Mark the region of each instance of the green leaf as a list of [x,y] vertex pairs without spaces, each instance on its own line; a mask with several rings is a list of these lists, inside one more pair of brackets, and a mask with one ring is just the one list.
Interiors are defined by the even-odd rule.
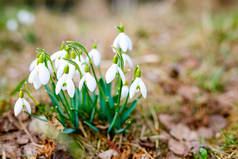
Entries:
[[28,76],[26,77],[20,82],[18,84],[14,90],[9,94],[12,96],[14,95],[21,90],[19,89],[22,88],[22,87],[27,80],[28,78]]
[[123,111],[121,123],[122,125],[127,119],[136,106],[137,102],[137,100],[134,100],[129,108],[124,112]]
[[199,153],[201,157],[201,159],[207,159],[208,154],[206,149],[204,148],[200,148],[199,151]]
[[62,133],[67,134],[71,133],[76,132],[76,129],[70,128],[66,128],[68,129],[64,129],[62,132]]
[[62,58],[67,61],[73,65],[74,65],[77,70],[80,71],[81,71],[77,63],[71,60],[72,59]]
[[100,133],[100,131],[90,123],[86,121],[84,121],[84,123],[97,132]]
[[72,41],[68,41],[66,42],[74,45],[80,48],[83,52],[88,53],[84,47],[80,44],[76,42]]
[[110,127],[108,128],[107,133],[109,133],[114,126],[116,122],[118,116],[118,112],[116,112],[111,123],[110,122]]

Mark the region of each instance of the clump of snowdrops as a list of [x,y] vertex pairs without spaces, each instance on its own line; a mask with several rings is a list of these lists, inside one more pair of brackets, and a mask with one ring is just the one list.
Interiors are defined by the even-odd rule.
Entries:
[[[128,73],[129,67],[133,68],[133,62],[127,53],[132,49],[132,41],[124,32],[124,27],[121,25],[116,27],[120,33],[115,39],[112,46],[113,47],[114,57],[111,65],[107,71],[104,77],[101,73],[100,66],[101,58],[101,54],[97,49],[97,45],[94,43],[92,50],[89,52],[79,43],[72,41],[68,41],[63,43],[59,51],[55,52],[50,56],[44,49],[37,49],[37,58],[30,64],[30,73],[27,79],[29,84],[33,84],[34,88],[37,90],[43,86],[52,101],[52,109],[47,110],[43,113],[48,121],[53,114],[64,128],[63,133],[81,132],[80,125],[81,122],[100,134],[100,130],[95,126],[98,124],[106,126],[107,135],[108,134],[113,136],[118,133],[127,132],[131,122],[126,122],[132,112],[137,104],[138,99],[142,96],[146,99],[147,93],[146,87],[141,78],[141,71],[138,65],[134,66],[133,75],[130,84],[126,78],[126,74]],[[37,102],[32,95],[29,87],[25,84],[20,90],[19,94],[19,98],[16,103],[14,108],[14,112],[16,116],[23,110],[30,115],[34,117],[31,113],[31,106],[24,97],[24,94],[27,94],[37,106]],[[80,80],[76,81],[74,76],[78,76]]]

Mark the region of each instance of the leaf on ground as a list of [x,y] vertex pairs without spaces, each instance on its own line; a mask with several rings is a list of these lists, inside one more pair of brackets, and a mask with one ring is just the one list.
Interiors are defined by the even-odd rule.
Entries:
[[35,159],[38,153],[39,153],[36,147],[36,146],[31,143],[28,144],[27,143],[24,147],[23,145],[23,154],[24,154],[31,158],[35,157]]
[[155,148],[155,143],[154,143],[151,141],[150,140],[148,137],[147,140],[140,140],[139,142],[140,146],[151,149]]
[[191,131],[186,125],[182,124],[179,124],[175,126],[171,129],[170,134],[176,138],[177,139],[181,141],[189,141],[198,140],[198,136],[196,132],[195,131]]
[[176,154],[181,156],[185,156],[189,153],[189,149],[186,145],[171,138],[169,141],[169,142],[168,146],[170,150]]
[[132,158],[133,159],[150,159],[150,158],[145,152],[141,151],[140,151],[136,153],[135,152]]
[[199,90],[196,86],[185,85],[181,86],[178,90],[178,94],[184,98],[186,100],[190,101],[194,101],[194,100],[196,96],[196,94],[200,93],[199,92]]
[[124,147],[120,156],[120,159],[129,159],[131,152],[131,147],[130,146],[126,146],[125,149]]
[[27,144],[29,141],[29,139],[28,135],[21,135],[23,136],[18,136],[17,141],[18,144],[21,145]]
[[104,159],[113,159],[111,158],[115,159],[119,159],[120,156],[119,155],[117,151],[112,149],[110,149],[108,150],[103,152],[98,155],[99,158]]
[[54,151],[56,146],[56,143],[52,140],[43,140],[42,144],[43,146],[44,147],[37,149],[39,150],[39,154],[43,155],[47,158],[50,158]]
[[210,117],[209,124],[209,128],[210,126],[212,130],[217,132],[218,131],[222,130],[223,129],[227,126],[227,122],[225,118],[223,116],[219,115],[213,115],[211,116]]
[[170,130],[171,128],[175,126],[175,118],[170,115],[166,114],[160,114],[159,117],[160,122],[168,129]]
[[175,155],[175,154],[171,152],[167,154],[166,159],[182,159],[182,158]]
[[204,127],[200,127],[200,129],[199,127],[197,131],[199,136],[199,137],[203,137],[204,138],[209,139],[213,137],[213,132],[211,128]]

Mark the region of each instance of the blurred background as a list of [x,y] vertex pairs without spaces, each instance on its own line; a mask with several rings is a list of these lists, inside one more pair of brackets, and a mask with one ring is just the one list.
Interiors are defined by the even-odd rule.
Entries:
[[[95,41],[103,55],[103,59],[107,60],[113,57],[111,45],[118,33],[115,27],[121,23],[125,25],[125,32],[132,38],[134,49],[130,55],[139,63],[145,63],[145,78],[149,81],[157,83],[163,76],[155,76],[161,73],[158,68],[177,65],[182,63],[188,68],[197,66],[198,61],[202,63],[196,73],[192,74],[192,79],[195,79],[197,83],[209,88],[211,87],[206,84],[200,84],[210,78],[207,72],[222,69],[224,65],[233,66],[237,59],[236,52],[238,48],[235,43],[238,39],[238,32],[237,28],[238,24],[238,4],[236,0],[202,0],[198,1],[194,0],[9,0],[0,0],[0,93],[1,103],[5,103],[14,87],[29,73],[28,68],[31,61],[35,58],[36,52],[36,48],[43,48],[50,54],[58,50],[62,41],[71,40],[77,41],[83,44],[89,50]],[[211,86],[213,90],[220,86]]]

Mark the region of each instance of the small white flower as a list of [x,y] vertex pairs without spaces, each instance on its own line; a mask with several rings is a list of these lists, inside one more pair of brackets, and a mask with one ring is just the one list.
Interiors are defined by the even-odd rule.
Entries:
[[75,70],[75,66],[68,62],[69,61],[62,60],[61,64],[58,69],[57,72],[57,77],[58,79],[63,75],[65,66],[68,65],[69,67],[69,76],[72,78],[74,74],[76,69]]
[[[131,39],[123,32],[121,32],[115,39],[113,43],[113,47],[117,48],[117,49],[121,48],[123,52],[127,52],[127,50],[132,50],[132,48],[133,48]],[[114,52],[117,52],[115,51],[117,50],[113,49]]]
[[74,95],[75,91],[75,87],[72,79],[70,75],[68,74],[63,74],[63,75],[58,81],[56,85],[56,91],[55,89],[56,94],[60,94],[58,93],[62,90],[67,90],[68,95],[72,98]]
[[93,49],[89,52],[89,55],[95,65],[95,66],[99,66],[101,59],[101,53],[95,48]]
[[6,24],[7,29],[10,31],[12,31],[12,32],[17,30],[18,29],[18,25],[17,21],[13,19],[9,19]]
[[122,87],[122,91],[121,95],[122,99],[127,97],[129,92],[129,89],[127,85],[125,85]]
[[46,85],[48,82],[50,78],[50,73],[48,69],[46,68],[45,64],[41,63],[39,63],[32,71],[29,76],[28,81],[29,83],[33,83],[35,89],[39,89],[41,85]]
[[132,98],[136,93],[140,91],[143,97],[146,98],[147,94],[147,92],[146,87],[144,83],[140,77],[136,77],[136,78],[133,82],[130,87],[130,98]]
[[33,24],[35,20],[35,18],[34,14],[33,14],[30,12],[26,10],[20,10],[17,15],[18,19],[20,22],[20,23],[24,24],[29,25]]
[[132,67],[133,67],[133,63],[131,59],[127,54],[123,53],[122,52],[122,56],[124,64],[125,65],[128,63],[129,66]]
[[59,67],[64,60],[62,58],[66,56],[67,52],[64,50],[60,50],[56,52],[51,55],[51,60],[56,62],[54,64],[56,69]]
[[[29,67],[29,71],[31,72],[37,65],[37,57],[36,59],[32,61]],[[52,70],[52,65],[51,67],[50,61],[47,61],[47,65],[51,73],[53,69]]]
[[29,112],[27,113],[31,113],[31,108],[29,103],[22,97],[23,98],[19,97],[15,104],[14,108],[14,112],[15,116],[19,115],[22,110],[25,109]]
[[112,81],[115,77],[116,73],[118,72],[122,80],[123,84],[125,83],[125,77],[123,72],[119,66],[117,64],[113,63],[107,71],[106,74],[106,82],[108,83],[112,82]]
[[79,90],[81,90],[83,86],[84,82],[86,82],[86,85],[91,92],[93,92],[96,88],[96,81],[92,75],[88,72],[86,72],[82,78],[79,83]]

